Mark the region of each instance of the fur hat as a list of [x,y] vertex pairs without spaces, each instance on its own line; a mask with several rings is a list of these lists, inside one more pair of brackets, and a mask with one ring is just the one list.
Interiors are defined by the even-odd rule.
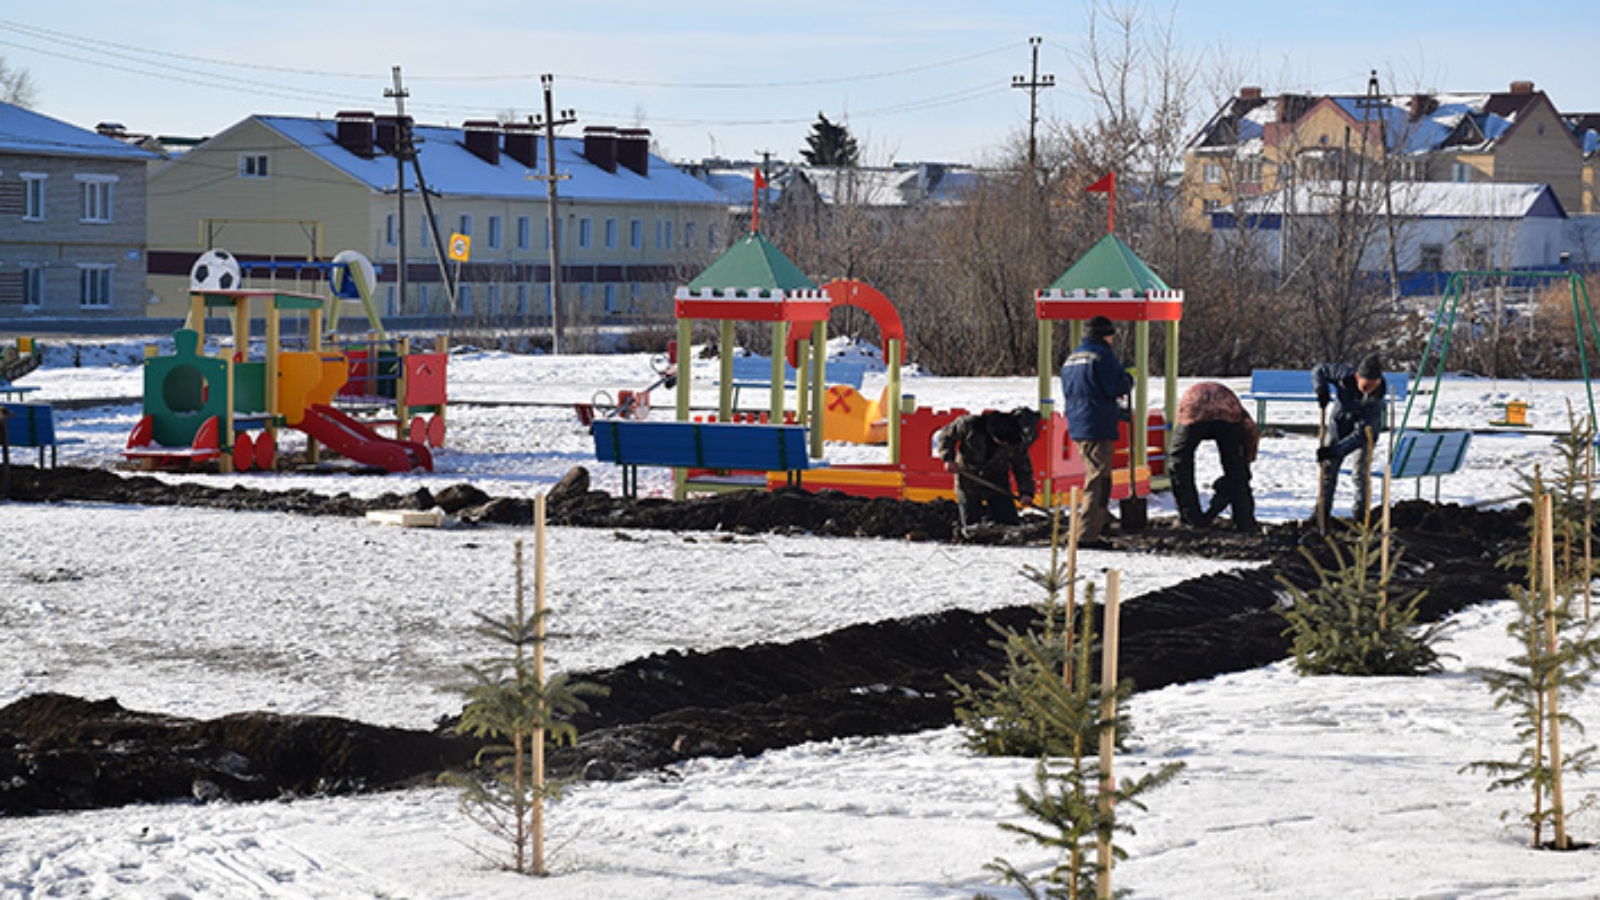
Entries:
[[1377,380],[1383,378],[1383,367],[1378,354],[1367,354],[1359,363],[1356,370],[1356,375],[1362,379]]
[[1096,315],[1087,321],[1085,333],[1090,337],[1101,338],[1109,337],[1115,334],[1115,326],[1105,315]]
[[1010,445],[1019,443],[1022,438],[1022,428],[1013,416],[1005,414],[992,417],[990,424],[990,435],[1000,443]]

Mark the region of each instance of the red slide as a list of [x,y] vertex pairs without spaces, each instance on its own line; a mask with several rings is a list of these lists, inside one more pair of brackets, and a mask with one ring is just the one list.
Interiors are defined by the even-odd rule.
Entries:
[[318,404],[309,407],[297,427],[311,437],[336,452],[354,461],[383,468],[392,473],[402,473],[419,469],[433,471],[431,452],[424,444],[387,438],[341,411],[330,406]]

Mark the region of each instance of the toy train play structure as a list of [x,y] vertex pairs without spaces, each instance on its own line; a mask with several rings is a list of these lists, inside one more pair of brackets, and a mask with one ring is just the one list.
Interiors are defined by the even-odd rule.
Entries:
[[[900,375],[906,336],[896,309],[882,293],[858,281],[834,281],[819,289],[758,232],[751,232],[675,296],[677,370],[689,372],[690,334],[697,319],[719,322],[721,347],[732,347],[735,321],[771,323],[773,353],[767,407],[753,416],[735,410],[734,385],[750,390],[748,381],[736,378],[732,356],[722,354],[717,412],[695,418],[690,414],[689,379],[677,380],[677,421],[595,421],[593,430],[597,459],[621,465],[624,493],[637,494],[640,466],[672,466],[675,499],[698,492],[800,485],[811,490],[832,489],[855,495],[922,501],[954,497],[954,479],[934,450],[937,433],[968,410],[918,408],[902,393]],[[1150,324],[1165,323],[1165,395],[1168,407],[1175,402],[1178,341],[1184,294],[1167,286],[1122,242],[1109,233],[1050,286],[1037,292],[1039,434],[1031,449],[1036,479],[1034,496],[1051,505],[1064,504],[1085,479],[1085,467],[1053,402],[1057,368],[1053,355],[1055,322],[1069,322],[1073,344],[1081,337],[1082,323],[1098,314],[1132,325],[1136,388],[1129,399],[1130,419],[1144,428],[1123,427],[1117,446],[1113,493],[1125,510],[1143,510],[1142,497],[1164,484],[1164,435],[1173,410],[1148,409]],[[829,385],[825,345],[829,312],[844,305],[859,307],[872,315],[883,337],[887,384],[878,403],[868,403],[851,386]],[[833,464],[822,459],[825,440],[884,441],[888,460],[874,464]],[[794,386],[795,408],[789,409],[787,381]]]
[[[331,295],[240,288],[240,266],[229,253],[213,250],[201,256],[191,272],[190,310],[185,327],[174,334],[172,356],[148,353],[144,365],[143,415],[129,438],[124,455],[148,468],[213,463],[222,471],[270,470],[277,467],[280,429],[296,429],[306,436],[307,454],[314,463],[324,448],[355,462],[393,472],[433,471],[431,450],[444,444],[447,395],[447,354],[440,349],[419,353],[408,339],[389,339],[372,306],[373,270],[367,259],[350,251],[339,254],[327,268]],[[342,302],[360,299],[372,330],[364,339],[340,341],[332,336]],[[215,355],[206,354],[206,320],[211,315],[223,315],[231,325],[232,342]],[[285,325],[298,325],[304,349],[286,348]],[[259,353],[251,339],[251,325],[258,317],[265,324]],[[379,432],[392,426],[394,438]]]

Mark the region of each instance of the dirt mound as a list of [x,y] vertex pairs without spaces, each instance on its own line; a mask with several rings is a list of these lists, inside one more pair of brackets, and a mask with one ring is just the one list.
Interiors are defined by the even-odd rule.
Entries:
[[[952,678],[966,683],[1003,662],[995,626],[1024,629],[1036,612],[1020,606],[980,614],[962,610],[856,625],[811,639],[691,653],[670,652],[575,676],[610,688],[579,721],[579,745],[552,752],[553,773],[595,779],[619,778],[692,757],[752,754],[809,740],[913,732],[953,722]],[[254,799],[319,792],[368,790],[403,785],[469,759],[475,747],[449,733],[386,729],[337,719],[245,713],[204,722],[129,711],[112,702],[40,694],[0,710],[0,815],[195,798]],[[1256,560],[1266,565],[1193,579],[1124,604],[1122,671],[1143,690],[1253,668],[1285,657],[1290,649],[1278,607],[1287,581],[1307,587],[1316,580],[1301,545],[1326,560],[1328,549],[1295,524],[1271,526],[1259,534],[1180,530],[1158,521],[1141,533],[1115,537],[1116,548],[1129,553],[1179,553]],[[576,469],[551,496],[551,521],[569,526],[695,531],[804,533],[949,541],[954,533],[954,504],[917,504],[793,490],[728,494],[681,503],[617,498],[589,490],[586,474]],[[301,491],[271,492],[178,485],[96,470],[14,468],[11,497],[29,501],[69,500],[202,506],[331,515],[360,515],[368,509],[443,507],[467,523],[526,522],[533,518],[530,501],[490,497],[468,485],[362,501]],[[1482,600],[1503,597],[1516,574],[1494,564],[1524,533],[1525,514],[1405,501],[1392,514],[1402,555],[1396,592],[1428,589],[1422,616],[1430,621]],[[980,533],[970,540],[1046,544],[1050,523],[1038,516],[1020,528]]]

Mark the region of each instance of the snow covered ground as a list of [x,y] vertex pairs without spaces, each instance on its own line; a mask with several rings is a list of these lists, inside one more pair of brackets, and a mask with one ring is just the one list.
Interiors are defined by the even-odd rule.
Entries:
[[[749,759],[695,761],[650,779],[576,786],[550,813],[554,877],[536,884],[497,870],[477,852],[498,850],[456,813],[453,793],[436,789],[252,805],[150,806],[0,821],[0,898],[510,898],[533,890],[546,898],[958,898],[988,888],[982,864],[1000,855],[1027,869],[1048,860],[995,827],[1018,816],[1012,792],[1031,780],[1032,761],[973,758],[949,729],[909,736],[809,744]],[[467,632],[473,611],[503,611],[510,595],[512,544],[527,528],[400,530],[353,521],[193,510],[6,504],[0,516],[0,705],[42,690],[116,698],[129,707],[203,717],[244,710],[329,714],[420,728],[459,704],[436,689],[484,651]],[[1469,609],[1451,622],[1446,672],[1423,679],[1298,678],[1285,664],[1137,695],[1130,705],[1137,735],[1119,770],[1127,776],[1178,759],[1188,769],[1135,814],[1115,883],[1142,898],[1462,898],[1595,898],[1600,871],[1594,851],[1558,855],[1526,850],[1524,833],[1499,818],[1526,798],[1485,791],[1486,779],[1461,767],[1518,752],[1510,725],[1468,669],[1499,664],[1514,650],[1504,633],[1509,603]],[[766,536],[709,542],[704,536],[554,529],[548,548],[558,667],[611,665],[649,652],[800,638],[848,624],[955,606],[985,609],[1036,599],[1020,568],[1044,563],[1043,550]],[[202,476],[207,482],[373,495],[470,481],[493,494],[532,496],[581,463],[605,490],[621,486],[616,470],[592,462],[592,445],[569,408],[598,389],[639,388],[654,380],[646,356],[523,357],[471,352],[451,358],[451,434],[434,475],[376,477]],[[1529,399],[1540,431],[1564,428],[1567,398],[1587,408],[1582,384],[1447,379],[1434,414],[1439,426],[1484,428],[1504,399]],[[1476,436],[1465,471],[1442,482],[1442,499],[1463,502],[1509,497],[1511,473],[1553,458],[1549,435],[1511,431]],[[59,357],[26,379],[44,400],[136,397],[142,388],[132,346],[84,347],[79,368]],[[1311,436],[1268,434],[1254,476],[1261,518],[1304,519],[1315,499]],[[136,419],[137,405],[123,402],[58,412],[60,431],[85,440],[61,449],[63,463],[110,466]],[[1036,402],[1034,380],[913,377],[905,387],[925,406],[1008,407]],[[1087,569],[1120,568],[1127,597],[1224,566],[1211,561],[1089,551]],[[1276,404],[1270,421],[1315,422],[1314,405]],[[712,363],[696,364],[694,403],[712,404]],[[1600,776],[1569,784],[1569,804],[1600,791]],[[1600,700],[1573,703],[1577,718],[1600,721]],[[830,448],[837,458],[871,458],[882,450]],[[1574,835],[1593,841],[1600,825],[1579,817]],[[666,491],[663,473],[645,474],[645,491]],[[1170,499],[1155,498],[1152,515],[1171,515]],[[1218,470],[1202,451],[1201,480]]]

